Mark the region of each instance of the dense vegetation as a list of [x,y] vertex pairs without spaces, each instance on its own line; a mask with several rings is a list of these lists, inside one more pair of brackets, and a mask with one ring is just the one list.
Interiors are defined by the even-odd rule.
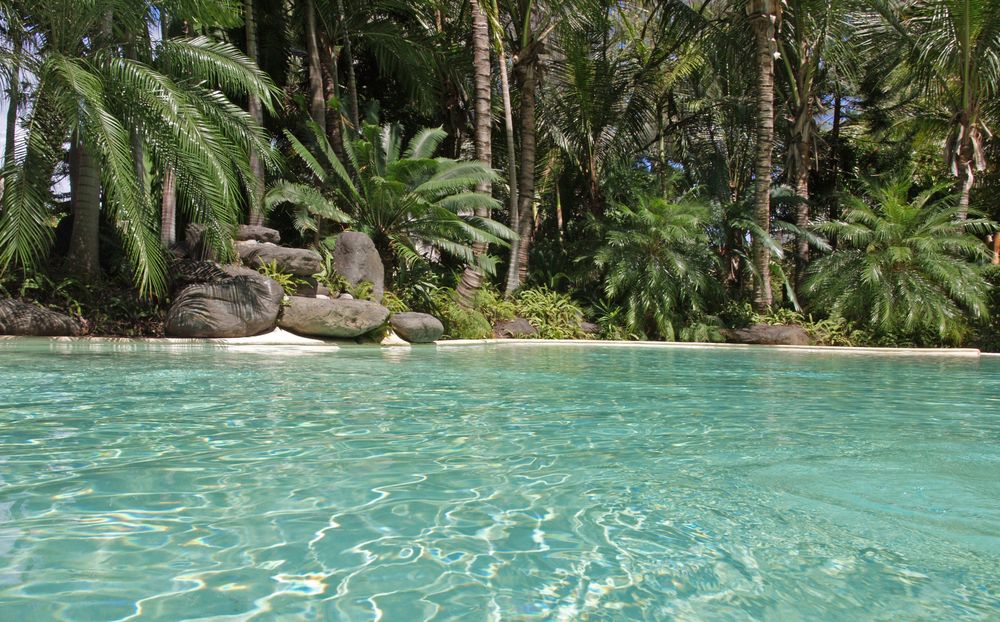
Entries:
[[721,327],[752,323],[801,323],[820,341],[839,344],[996,345],[998,305],[994,218],[1000,217],[1000,142],[989,129],[1000,126],[1000,0],[674,0],[622,2],[565,0],[0,0],[0,75],[8,100],[0,208],[0,294],[36,301],[85,318],[92,333],[154,334],[171,291],[169,250],[191,222],[204,225],[205,241],[223,259],[231,258],[230,234],[237,223],[269,223],[291,242],[327,251],[333,235],[347,228],[368,232],[382,255],[392,306],[432,311],[443,318],[450,336],[484,336],[493,322],[526,316],[544,336],[716,340]]

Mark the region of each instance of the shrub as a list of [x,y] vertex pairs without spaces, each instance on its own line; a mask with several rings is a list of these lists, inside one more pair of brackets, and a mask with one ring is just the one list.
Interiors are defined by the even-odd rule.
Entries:
[[912,182],[907,178],[884,183],[866,182],[864,198],[849,197],[843,221],[824,223],[817,230],[838,240],[837,250],[813,263],[805,290],[810,299],[830,313],[869,330],[876,339],[899,338],[960,343],[969,330],[968,318],[982,318],[988,315],[989,286],[983,276],[983,262],[987,254],[986,246],[970,232],[991,230],[994,224],[982,219],[959,220],[955,197],[942,195],[943,187],[935,187],[909,199]]
[[452,339],[485,339],[492,336],[492,326],[482,314],[474,310],[467,310],[458,304],[454,289],[439,288],[433,297],[433,308],[431,312],[441,320],[445,329],[445,338]]
[[306,283],[303,279],[299,279],[292,275],[284,272],[277,266],[277,260],[263,264],[257,269],[261,274],[277,282],[282,288],[286,296],[291,296],[295,294],[299,286]]
[[567,295],[555,292],[543,287],[524,290],[517,293],[514,299],[515,315],[526,319],[539,331],[537,337],[545,339],[578,339],[590,337],[581,328],[584,316],[581,308]]

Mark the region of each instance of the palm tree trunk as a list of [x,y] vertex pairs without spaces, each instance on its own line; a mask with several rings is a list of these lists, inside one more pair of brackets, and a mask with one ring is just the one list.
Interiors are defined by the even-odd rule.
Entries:
[[955,171],[958,177],[960,193],[958,218],[963,221],[967,219],[970,203],[971,190],[975,181],[973,149],[971,135],[972,127],[967,124],[962,129],[963,138],[955,162]]
[[320,58],[317,36],[317,28],[315,10],[313,0],[306,0],[305,4],[306,18],[306,38],[308,61],[308,70],[310,97],[310,115],[312,119],[321,129],[325,135],[326,129],[326,110]]
[[[492,128],[491,88],[492,76],[490,63],[489,34],[487,18],[477,0],[470,0],[471,6],[474,83],[474,107],[475,117],[474,138],[476,157],[488,167],[492,166],[491,140]],[[478,266],[470,264],[464,270],[457,288],[458,303],[466,308],[472,308],[476,294],[481,286],[483,276]],[[492,185],[488,180],[477,184],[476,191],[488,195],[492,195]],[[473,244],[473,252],[477,259],[487,251],[487,243],[477,242]],[[474,212],[477,217],[490,218],[489,208],[477,207]]]
[[[263,164],[255,150],[251,150],[249,156],[249,164],[254,177],[254,187],[249,198],[248,224],[259,226],[264,224],[263,201],[265,186],[265,174]],[[258,61],[258,51],[257,28],[255,13],[254,0],[244,0],[244,15],[246,34],[247,55],[256,65]],[[263,125],[263,112],[260,99],[255,95],[250,95],[248,102],[248,112],[257,125]]]
[[536,143],[535,110],[536,106],[535,95],[537,84],[537,74],[534,64],[537,59],[530,59],[516,68],[520,84],[521,102],[519,125],[521,144],[521,159],[519,181],[519,219],[518,242],[512,250],[505,292],[510,295],[521,286],[527,275],[531,241],[534,230],[534,221],[533,212],[534,198]]
[[[796,226],[803,230],[809,225],[810,217],[810,207],[809,174],[812,167],[812,145],[811,128],[813,114],[810,95],[804,82],[799,86],[802,94],[802,102],[799,108],[796,123],[796,156],[794,164],[794,179],[795,193],[798,200],[796,215]],[[796,278],[800,281],[809,258],[809,247],[808,242],[803,236],[799,236],[796,248]]]
[[[754,220],[762,233],[767,234],[770,229],[770,196],[774,131],[774,44],[776,11],[780,11],[780,5],[774,1],[774,7],[768,7],[771,11],[750,13],[755,36],[758,65],[757,120],[757,152],[755,172],[755,197]],[[770,251],[762,235],[754,235],[752,242],[752,259],[757,271],[758,282],[754,297],[754,305],[758,312],[767,312],[772,307],[773,299],[770,277]],[[755,10],[755,0],[748,5],[748,12]]]
[[8,108],[6,118],[4,158],[4,166],[9,166],[14,162],[16,151],[16,130],[18,114],[18,107],[20,103],[20,58],[22,49],[20,37],[15,37],[13,44],[13,57],[11,69],[11,77],[9,89]]
[[168,248],[176,243],[176,208],[177,204],[176,183],[176,177],[173,168],[168,165],[164,170],[162,182],[161,223],[161,242],[163,246]]
[[337,101],[337,106],[327,106],[326,121],[327,137],[335,154],[341,162],[346,162],[343,141],[343,131],[340,106],[339,69],[337,57],[338,52],[325,33],[321,33],[321,42],[322,64],[325,93],[327,101]]
[[354,66],[353,50],[346,23],[346,13],[344,7],[343,0],[337,0],[338,20],[340,24],[344,43],[345,62],[347,66],[348,111],[351,122],[356,132],[360,129],[359,106],[356,76]]
[[[831,184],[834,195],[839,191],[840,181],[840,153],[841,149],[840,134],[842,122],[842,104],[838,86],[834,94],[834,109],[831,133]],[[830,202],[829,220],[835,220],[839,217],[839,213],[836,200]]]
[[72,271],[89,281],[97,280],[100,275],[99,252],[99,232],[101,193],[100,164],[83,142],[76,137],[71,147],[71,187],[73,222],[67,264]]
[[519,230],[518,198],[517,168],[515,138],[509,80],[506,62],[506,55],[504,49],[499,49],[498,63],[500,75],[505,122],[505,133],[507,152],[507,167],[509,191],[510,228],[515,232]]

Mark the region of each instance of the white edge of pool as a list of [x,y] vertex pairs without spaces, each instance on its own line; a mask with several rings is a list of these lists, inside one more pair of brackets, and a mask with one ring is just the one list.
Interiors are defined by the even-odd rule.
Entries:
[[967,348],[898,348],[778,345],[750,345],[746,344],[628,341],[566,340],[520,339],[483,339],[481,340],[452,340],[435,342],[439,348],[467,347],[490,345],[519,346],[526,345],[604,347],[627,347],[685,349],[714,349],[780,351],[784,352],[892,356],[949,357],[976,358],[983,356],[1000,356],[981,352],[977,349]]
[[[983,357],[1000,358],[1000,354],[984,353],[972,348],[896,348],[769,345],[635,341],[512,339],[478,339],[474,340],[446,340],[433,343],[439,349],[493,346],[515,347],[520,346],[565,346],[599,348],[657,348],[707,350],[716,349],[858,355],[976,358]],[[343,340],[326,340],[303,337],[279,328],[266,334],[242,338],[212,339],[99,337],[36,337],[0,336],[0,343],[7,342],[46,343],[56,346],[63,345],[70,346],[91,344],[105,349],[109,346],[133,347],[137,345],[168,348],[214,347],[244,351],[265,351],[310,352],[333,351],[343,348],[369,348],[375,346],[383,348],[409,348],[410,344],[395,342],[391,344],[359,344]]]

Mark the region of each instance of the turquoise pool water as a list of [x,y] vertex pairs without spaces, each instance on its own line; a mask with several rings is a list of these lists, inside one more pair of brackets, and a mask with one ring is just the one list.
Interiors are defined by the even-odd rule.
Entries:
[[0,342],[0,621],[220,620],[1000,620],[1000,362],[989,360],[920,360],[745,351],[539,347],[352,349],[308,355],[258,351],[29,348]]

